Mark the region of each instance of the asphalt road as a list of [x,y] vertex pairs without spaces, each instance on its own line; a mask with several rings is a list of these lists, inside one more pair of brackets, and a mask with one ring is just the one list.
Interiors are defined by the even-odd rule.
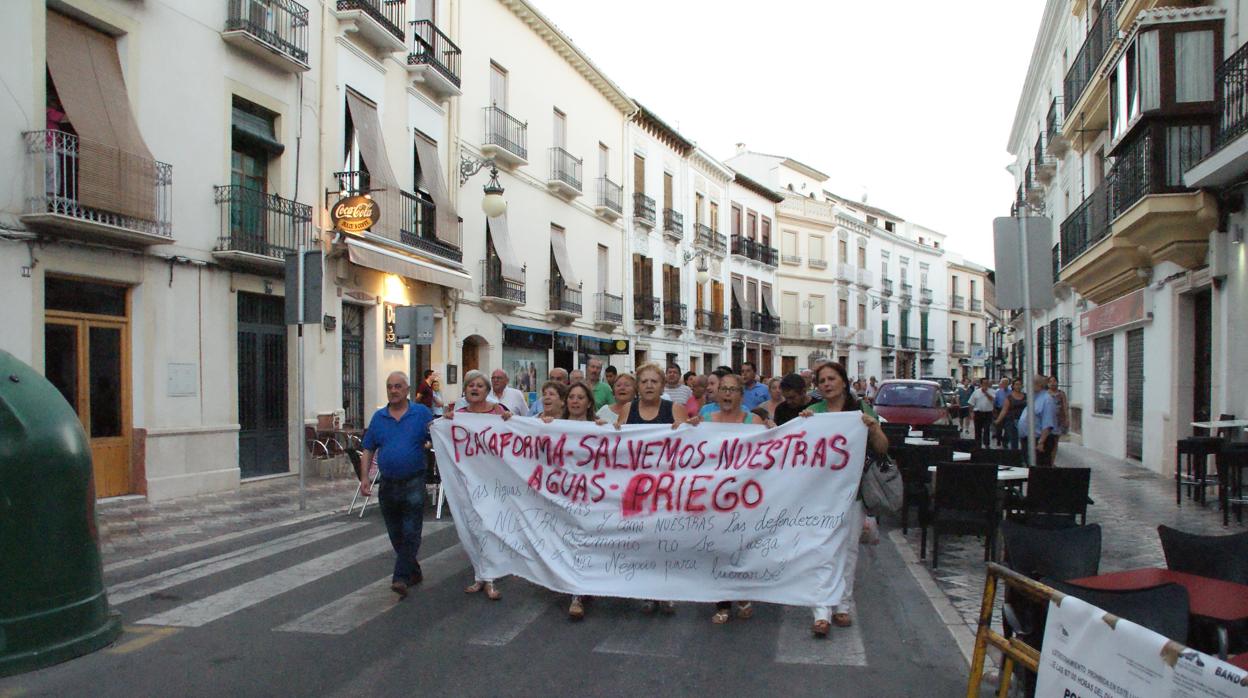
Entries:
[[115,570],[107,575],[111,600],[123,616],[126,632],[111,648],[41,671],[0,680],[0,698],[22,695],[91,696],[479,696],[564,694],[581,696],[700,695],[964,696],[967,667],[955,643],[885,535],[880,545],[863,551],[858,570],[855,627],[834,630],[827,641],[811,638],[808,610],[761,604],[752,619],[713,626],[710,604],[680,604],[674,616],[643,616],[636,601],[605,599],[593,601],[583,622],[571,622],[566,615],[567,598],[513,578],[501,581],[502,601],[462,593],[473,575],[450,522],[427,522],[421,553],[426,581],[401,603],[388,589],[391,555],[375,508],[362,520],[340,516],[285,527]]

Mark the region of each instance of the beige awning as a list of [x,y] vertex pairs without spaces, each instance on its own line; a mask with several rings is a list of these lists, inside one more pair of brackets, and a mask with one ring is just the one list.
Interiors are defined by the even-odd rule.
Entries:
[[458,247],[461,245],[458,218],[453,202],[448,195],[436,144],[418,135],[415,138],[415,148],[421,173],[421,186],[432,196],[436,209],[436,235],[438,239]]
[[772,300],[770,292],[763,292],[762,295],[764,311],[773,318],[778,318],[781,316],[776,311]]
[[348,248],[348,259],[354,264],[424,282],[467,291],[472,289],[472,279],[468,274],[441,266],[348,237],[345,241]]
[[567,247],[566,234],[564,230],[551,227],[551,244],[554,257],[565,285],[577,287],[578,283]]
[[503,278],[522,284],[525,283],[523,267],[516,253],[509,234],[506,212],[502,216],[487,218],[487,225],[495,252],[500,259]]
[[404,217],[403,212],[405,204],[399,192],[400,186],[392,168],[386,152],[380,121],[375,105],[349,89],[346,94],[347,104],[350,111],[360,155],[369,172],[371,196],[379,204],[380,216],[371,232],[395,240],[400,240],[399,227]]
[[156,164],[140,133],[130,105],[116,45],[113,38],[55,12],[46,14],[47,66],[61,102],[78,136],[78,199],[83,205],[147,220],[156,219]]
[[731,279],[732,293],[734,299],[743,312],[750,311],[750,306],[745,301],[745,294],[742,280],[738,278]]

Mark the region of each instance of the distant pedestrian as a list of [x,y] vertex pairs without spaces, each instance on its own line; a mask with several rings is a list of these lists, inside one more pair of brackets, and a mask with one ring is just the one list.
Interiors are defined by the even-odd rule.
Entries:
[[603,364],[600,358],[590,358],[586,365],[587,383],[591,389],[594,399],[594,407],[595,411],[606,405],[613,404],[613,394],[610,382],[602,380]]
[[417,556],[422,537],[426,466],[425,444],[433,414],[426,406],[408,400],[409,383],[406,374],[396,371],[388,375],[386,382],[387,404],[372,415],[363,440],[361,490],[366,492],[370,489],[367,480],[375,455],[379,476],[379,505],[389,538],[396,555],[392,575],[391,590],[404,599],[410,587],[421,582],[423,576]]
[[879,389],[877,378],[873,376],[869,378],[866,393],[866,400],[873,402]]
[[1018,431],[1026,435],[1028,412],[1033,406],[1035,411],[1034,432],[1036,436],[1036,466],[1049,467],[1054,466],[1054,458],[1058,436],[1058,412],[1056,400],[1047,390],[1048,380],[1045,376],[1037,374],[1032,381],[1035,392],[1035,403],[1023,410],[1018,421]]
[[975,443],[984,448],[990,448],[991,425],[993,420],[994,398],[989,379],[981,377],[979,387],[974,390],[969,399],[973,422]]
[[1004,407],[1005,401],[1011,391],[1011,382],[1009,378],[1002,377],[994,394],[994,430],[999,447],[1005,448],[1004,434],[999,417],[1001,412]]
[[1016,449],[1020,448],[1018,421],[1027,405],[1027,396],[1022,387],[1021,379],[1015,379],[1005,397],[995,423],[1002,427],[1002,444],[1004,448]]
[[[604,419],[597,418],[594,413],[594,399],[591,389],[586,382],[573,383],[568,389],[566,396],[566,405],[564,418],[573,421],[594,421],[600,425],[605,423]],[[573,620],[581,620],[585,613],[585,604],[591,597],[584,595],[574,594],[570,601],[568,611],[569,617]]]
[[691,395],[691,390],[682,380],[682,376],[680,368],[676,363],[670,363],[667,367],[665,374],[665,384],[662,393],[662,398],[682,406],[686,403]]
[[744,391],[743,404],[746,410],[751,411],[771,398],[767,386],[758,381],[757,366],[752,362],[746,361],[741,364],[741,375]]
[[959,427],[961,431],[965,431],[967,419],[970,417],[970,398],[975,389],[968,377],[964,376],[962,382],[957,391]]
[[612,365],[607,365],[604,371],[606,383],[613,387],[618,374],[618,369]]
[[1059,438],[1054,443],[1053,456],[1055,456],[1058,443],[1061,436],[1068,433],[1070,425],[1068,400],[1065,392],[1061,390],[1056,376],[1050,376],[1048,379],[1048,391],[1053,397],[1056,403],[1058,428],[1057,433]]

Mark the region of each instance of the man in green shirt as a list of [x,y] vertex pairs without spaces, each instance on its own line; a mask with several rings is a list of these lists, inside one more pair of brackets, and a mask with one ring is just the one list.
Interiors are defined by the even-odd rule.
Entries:
[[605,381],[601,379],[603,366],[601,359],[595,358],[589,358],[586,369],[587,379],[592,391],[595,403],[594,412],[606,405],[614,404],[613,388]]

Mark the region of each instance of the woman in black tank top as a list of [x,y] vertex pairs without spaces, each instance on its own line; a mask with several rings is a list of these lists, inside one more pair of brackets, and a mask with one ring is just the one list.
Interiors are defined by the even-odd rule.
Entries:
[[629,407],[627,412],[621,415],[617,424],[672,424],[673,428],[685,422],[687,417],[684,406],[662,398],[664,378],[661,370],[657,364],[647,363],[638,368],[636,373],[637,383],[637,396]]
[[628,415],[627,424],[671,424],[674,422],[673,411],[673,403],[669,400],[660,399],[658,412],[655,418],[651,419],[644,419],[641,415],[639,408],[640,398],[635,398],[631,404]]

